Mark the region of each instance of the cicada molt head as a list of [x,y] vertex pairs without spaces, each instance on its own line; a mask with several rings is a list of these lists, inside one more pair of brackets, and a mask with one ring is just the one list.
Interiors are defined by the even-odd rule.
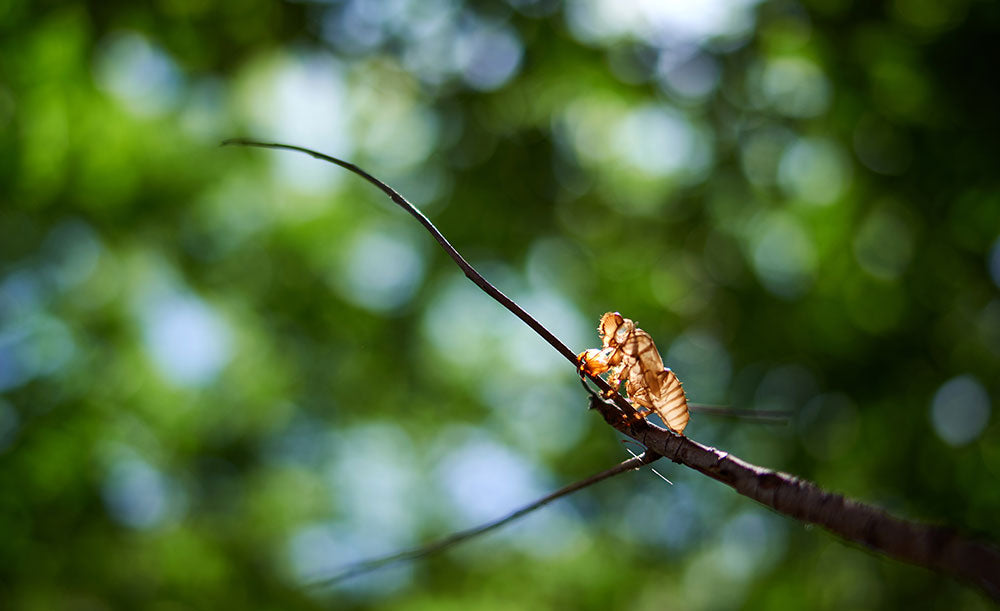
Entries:
[[599,375],[607,371],[612,366],[609,362],[611,355],[611,351],[594,348],[586,350],[578,355],[578,359],[580,363],[580,371],[589,375],[594,376]]

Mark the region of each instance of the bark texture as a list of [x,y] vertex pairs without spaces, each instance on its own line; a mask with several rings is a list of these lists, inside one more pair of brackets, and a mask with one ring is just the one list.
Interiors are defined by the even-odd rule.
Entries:
[[616,406],[593,398],[591,404],[616,429],[664,457],[702,473],[733,488],[738,492],[796,520],[818,525],[843,538],[899,560],[949,574],[983,588],[993,600],[1000,601],[1000,549],[990,544],[968,539],[952,529],[896,517],[879,508],[824,490],[813,483],[791,475],[753,465],[730,454],[698,443],[642,420],[624,417]]

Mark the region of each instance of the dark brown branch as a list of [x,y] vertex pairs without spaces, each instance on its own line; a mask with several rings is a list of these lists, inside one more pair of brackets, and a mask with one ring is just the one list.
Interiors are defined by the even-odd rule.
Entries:
[[964,538],[952,529],[895,517],[876,507],[826,491],[806,480],[751,464],[727,453],[701,444],[644,421],[624,422],[614,407],[592,396],[591,407],[600,411],[607,422],[623,433],[664,457],[700,472],[731,487],[738,492],[796,520],[818,525],[843,538],[899,560],[949,574],[980,587],[996,600],[1000,600],[1000,550],[993,545]]
[[337,575],[319,580],[310,585],[319,586],[330,586],[348,579],[359,576],[398,562],[422,558],[444,550],[507,524],[560,498],[616,475],[639,468],[661,457],[657,454],[646,452],[641,455],[627,460],[611,468],[566,486],[515,511],[501,518],[476,527],[454,533],[431,543],[409,550],[355,564]]
[[[855,501],[823,490],[814,484],[790,475],[758,467],[723,452],[710,448],[634,417],[636,412],[624,397],[615,392],[610,403],[591,393],[591,407],[599,410],[608,423],[646,447],[649,461],[661,455],[702,473],[731,487],[738,492],[797,520],[819,525],[844,538],[894,558],[952,575],[979,586],[996,600],[1000,601],[1000,551],[993,545],[966,539],[950,529],[897,518],[876,507]],[[457,251],[423,214],[394,190],[355,165],[309,149],[290,145],[235,139],[222,143],[298,151],[337,165],[356,173],[378,187],[422,224],[472,281],[522,320],[576,366],[578,362],[574,353],[542,325],[480,275]],[[604,392],[610,392],[610,386],[600,377],[590,376],[591,380]]]

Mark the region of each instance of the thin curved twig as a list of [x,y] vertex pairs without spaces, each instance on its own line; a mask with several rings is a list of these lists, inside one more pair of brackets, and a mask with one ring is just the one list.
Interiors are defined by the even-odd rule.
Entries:
[[[576,367],[579,363],[575,353],[551,332],[501,291],[484,278],[454,247],[422,212],[391,187],[354,164],[304,147],[279,143],[272,143],[240,138],[223,140],[222,146],[232,145],[296,151],[339,166],[360,176],[383,191],[390,199],[415,218],[427,230],[470,280],[520,319]],[[616,406],[626,415],[635,415],[635,408],[622,396],[616,392],[612,398]],[[589,376],[602,391],[610,393],[611,389],[607,382],[597,376]]]
[[356,165],[325,154],[302,147],[277,143],[268,143],[244,139],[231,139],[223,141],[222,145],[236,145],[297,151],[340,166],[360,176],[386,193],[393,202],[400,206],[420,222],[461,269],[469,279],[517,316],[537,333],[562,355],[576,365],[576,355],[560,340],[507,296],[483,277],[478,271],[474,269],[443,235],[426,216],[394,189]]
[[339,574],[312,582],[311,586],[330,586],[348,579],[363,575],[398,562],[417,559],[439,552],[505,525],[560,498],[619,474],[638,469],[643,466],[660,458],[658,454],[649,451],[619,463],[614,467],[573,483],[518,509],[503,517],[469,529],[457,532],[423,546],[354,564]]

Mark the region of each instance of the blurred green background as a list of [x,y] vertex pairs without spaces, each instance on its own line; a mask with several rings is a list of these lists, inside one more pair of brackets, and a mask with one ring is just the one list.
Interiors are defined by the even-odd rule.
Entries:
[[686,433],[694,439],[908,516],[1000,539],[1000,427],[990,413],[1000,393],[1000,176],[997,56],[1000,4],[982,0],[617,2],[613,0],[436,0],[61,2],[6,0],[0,4],[0,601],[2,609],[478,609],[985,608],[984,596],[946,578],[873,555],[775,514],[702,476],[669,463],[658,465],[673,487],[646,471],[620,476],[536,513],[520,524],[450,552],[326,589],[307,585],[354,561],[411,546],[488,519],[627,457],[618,435],[590,412],[571,365],[469,282],[412,219],[358,177],[300,154],[217,147],[225,137],[249,136],[312,147],[359,163],[417,203],[479,270],[578,351],[599,344],[593,327],[603,311],[619,310],[649,331],[695,402],[793,411],[791,424],[769,426],[695,415]]

